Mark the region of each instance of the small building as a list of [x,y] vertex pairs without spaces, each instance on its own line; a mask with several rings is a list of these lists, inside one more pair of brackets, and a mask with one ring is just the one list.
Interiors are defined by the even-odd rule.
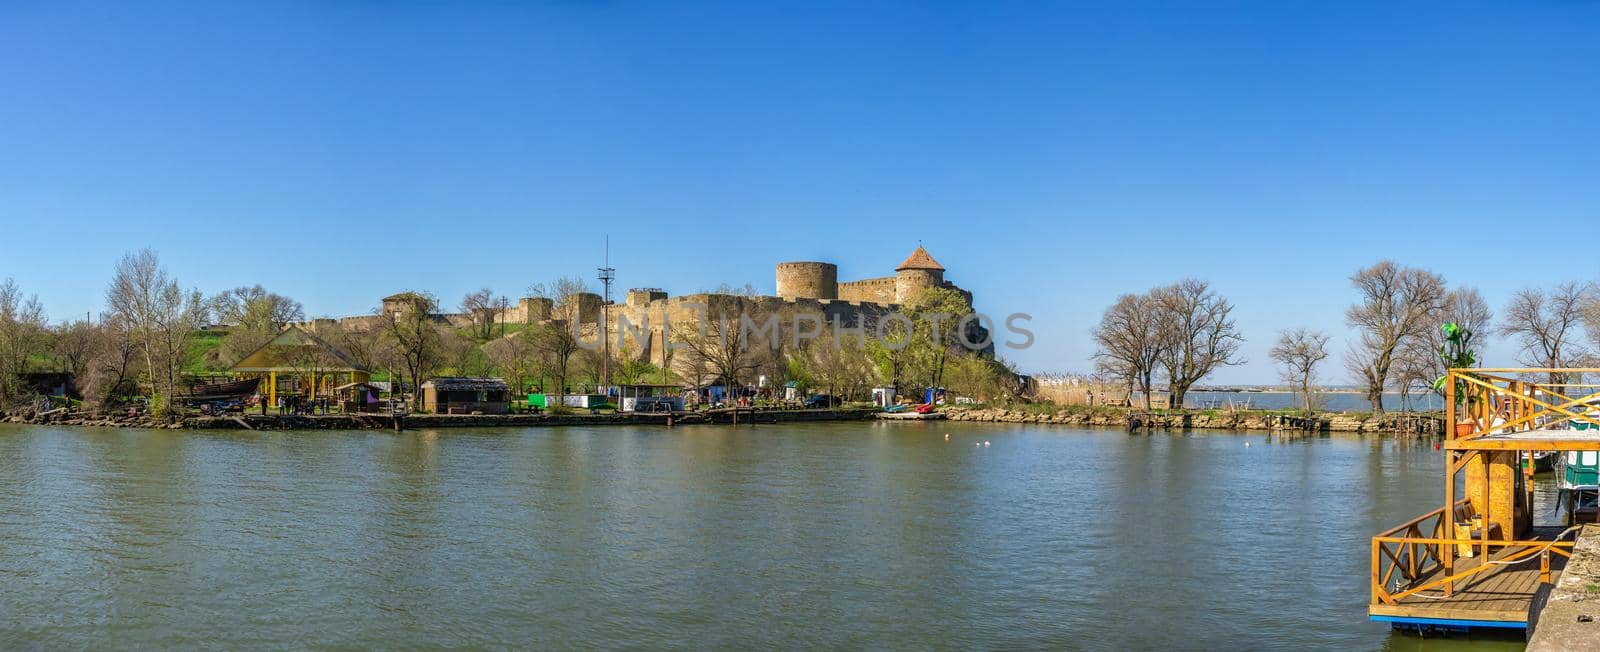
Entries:
[[620,396],[619,411],[626,412],[638,411],[642,412],[683,411],[683,387],[675,384],[630,384],[618,386]]
[[440,377],[424,382],[421,387],[424,411],[440,414],[506,414],[509,410],[509,387],[503,379],[495,378]]

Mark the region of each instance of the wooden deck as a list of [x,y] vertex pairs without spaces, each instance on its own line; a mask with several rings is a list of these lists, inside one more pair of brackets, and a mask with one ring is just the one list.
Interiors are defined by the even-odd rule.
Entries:
[[[1395,605],[1377,603],[1369,605],[1369,614],[1373,619],[1402,623],[1526,628],[1533,599],[1540,586],[1541,565],[1537,554],[1518,562],[1478,573],[1456,582],[1453,596],[1445,597],[1442,590],[1430,590],[1404,597]],[[1566,557],[1559,554],[1550,554],[1550,581],[1555,583],[1566,563]],[[1460,573],[1476,568],[1482,563],[1480,558],[1458,559],[1455,570]],[[1427,576],[1416,584],[1424,584],[1443,577],[1442,569]],[[1548,539],[1561,529],[1539,528],[1540,539]],[[1503,550],[1491,554],[1494,560],[1506,555]]]

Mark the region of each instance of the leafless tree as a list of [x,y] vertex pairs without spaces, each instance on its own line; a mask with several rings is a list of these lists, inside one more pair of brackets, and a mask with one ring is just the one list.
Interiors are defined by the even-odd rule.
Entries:
[[496,297],[489,288],[482,288],[464,296],[460,304],[460,310],[472,319],[474,335],[481,340],[486,340],[492,337],[499,313],[499,309],[507,305],[505,297]]
[[494,339],[483,346],[484,353],[493,368],[509,382],[517,394],[524,393],[527,379],[536,374],[539,366],[538,352],[534,344],[533,330],[524,330]]
[[440,328],[432,316],[438,302],[429,294],[418,292],[409,292],[410,309],[394,312],[377,311],[379,342],[375,350],[381,363],[389,368],[404,371],[410,380],[415,408],[421,409],[421,385],[439,365],[443,356]]
[[1421,336],[1408,339],[1396,354],[1394,387],[1402,394],[1402,402],[1408,399],[1410,389],[1418,386],[1433,387],[1436,380],[1446,375],[1446,364],[1442,355],[1446,342],[1442,324],[1452,323],[1474,335],[1473,344],[1481,359],[1485,341],[1493,326],[1493,314],[1488,304],[1475,287],[1454,288],[1446,293],[1444,310],[1430,326],[1422,331]]
[[52,352],[62,371],[68,374],[76,381],[81,381],[88,373],[92,359],[100,342],[96,325],[85,318],[61,325],[53,334]]
[[[1514,340],[1519,346],[1519,362],[1530,366],[1549,368],[1562,368],[1587,356],[1580,338],[1585,308],[1592,303],[1595,292],[1593,284],[1570,281],[1558,285],[1548,292],[1535,288],[1526,288],[1516,292],[1507,305],[1500,334]],[[1548,383],[1559,384],[1571,381],[1571,373],[1551,372],[1547,376]]]
[[285,296],[269,292],[260,285],[236,288],[222,293],[209,300],[214,318],[230,327],[229,333],[215,352],[215,363],[229,367],[264,345],[282,332],[288,324],[305,320],[304,310],[299,302]]
[[204,322],[208,311],[204,301],[198,292],[186,292],[166,273],[154,251],[145,248],[139,252],[125,255],[118,264],[115,277],[107,292],[108,305],[114,315],[128,325],[130,334],[139,345],[151,384],[156,408],[163,410],[168,409],[179,382],[191,333]]
[[1357,331],[1358,341],[1347,351],[1346,366],[1362,380],[1375,414],[1383,414],[1383,396],[1397,352],[1413,338],[1423,335],[1437,319],[1445,304],[1444,279],[1438,275],[1423,269],[1405,267],[1386,260],[1358,271],[1350,279],[1359,294],[1358,302],[1346,310],[1346,324]]
[[690,366],[709,370],[726,383],[730,399],[735,397],[743,379],[767,363],[775,353],[768,343],[744,335],[741,328],[741,318],[759,323],[765,321],[766,315],[758,303],[745,300],[741,297],[713,295],[698,327],[674,328],[671,335],[677,346],[678,352]]
[[1124,294],[1107,310],[1093,333],[1097,348],[1094,357],[1099,370],[1128,379],[1144,396],[1144,409],[1152,409],[1151,396],[1154,373],[1163,353],[1163,344],[1158,301],[1148,294]]
[[550,283],[531,286],[528,291],[531,296],[547,298],[552,301],[552,320],[530,328],[531,344],[545,361],[545,368],[555,381],[554,392],[546,388],[546,394],[558,395],[558,406],[564,402],[568,380],[571,375],[573,358],[584,349],[580,338],[583,329],[581,303],[582,295],[589,292],[584,280],[574,277],[559,277]]
[[1329,356],[1326,346],[1330,337],[1325,333],[1304,328],[1296,328],[1281,333],[1278,340],[1269,352],[1269,357],[1282,366],[1282,376],[1285,381],[1294,385],[1301,395],[1307,416],[1313,413],[1312,387],[1315,380],[1317,366]]
[[141,349],[125,321],[118,317],[111,315],[102,318],[93,333],[97,342],[92,348],[94,352],[89,365],[87,377],[78,380],[77,385],[84,398],[85,402],[93,406],[105,406],[118,397],[131,395],[136,391],[131,382],[138,372],[137,363]]
[[1212,290],[1206,282],[1194,279],[1185,279],[1173,285],[1155,289],[1151,292],[1157,311],[1157,329],[1162,343],[1158,359],[1165,370],[1171,393],[1171,406],[1181,408],[1189,388],[1219,367],[1243,363],[1238,353],[1242,338],[1231,315],[1233,307],[1229,301]]

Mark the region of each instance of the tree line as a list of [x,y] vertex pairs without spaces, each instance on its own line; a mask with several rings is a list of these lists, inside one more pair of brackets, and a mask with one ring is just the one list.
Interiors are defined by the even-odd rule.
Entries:
[[[414,387],[437,375],[500,376],[519,394],[533,388],[559,394],[599,386],[606,368],[613,384],[678,383],[698,388],[718,383],[733,388],[755,385],[758,378],[848,398],[863,398],[876,385],[948,387],[965,396],[1012,399],[1020,390],[1014,369],[1001,359],[971,354],[955,344],[955,321],[935,316],[971,312],[964,296],[945,288],[931,288],[888,331],[906,344],[896,347],[869,337],[819,337],[796,344],[788,332],[775,333],[765,341],[731,336],[741,317],[760,321],[770,316],[752,287],[716,289],[704,328],[674,328],[666,365],[655,365],[627,346],[613,347],[610,359],[592,345],[598,326],[581,314],[586,282],[565,276],[527,288],[528,295],[550,299],[552,319],[530,324],[508,324],[500,317],[511,301],[486,289],[467,293],[458,304],[469,324],[452,323],[439,317],[440,300],[425,291],[408,291],[391,298],[409,308],[395,311],[375,309],[368,319],[351,322],[307,319],[302,303],[256,284],[209,295],[183,285],[165,269],[156,253],[147,249],[122,257],[105,292],[105,309],[97,316],[52,324],[36,296],[27,295],[10,279],[0,285],[0,404],[30,398],[35,390],[25,382],[29,372],[57,372],[72,379],[73,389],[91,406],[113,405],[137,396],[149,396],[153,410],[161,411],[199,374],[224,372],[295,324],[340,352],[348,361]],[[287,362],[298,369],[321,370],[340,363],[311,350]],[[859,324],[870,333],[876,323]],[[216,323],[227,328],[208,331]]]
[[[1354,336],[1343,358],[1344,367],[1360,384],[1375,413],[1384,413],[1386,392],[1399,392],[1403,403],[1418,387],[1432,387],[1446,370],[1444,324],[1451,323],[1468,333],[1501,335],[1515,345],[1517,363],[1530,367],[1555,368],[1595,364],[1600,352],[1600,293],[1590,281],[1566,281],[1547,288],[1529,287],[1518,290],[1508,299],[1496,328],[1494,314],[1476,287],[1449,287],[1443,276],[1428,270],[1384,260],[1356,271],[1349,279],[1356,299],[1345,311],[1344,324]],[[1156,381],[1166,382],[1173,406],[1181,406],[1185,395],[1195,383],[1216,369],[1245,362],[1237,353],[1243,339],[1231,315],[1232,304],[1203,281],[1188,279],[1139,294],[1122,295],[1104,314],[1094,331],[1096,371],[1124,382],[1131,393],[1143,392],[1146,410]],[[1331,338],[1327,332],[1304,326],[1280,331],[1268,355],[1278,366],[1283,380],[1296,390],[1308,412],[1314,407],[1314,386],[1330,355],[1327,346]],[[1546,380],[1554,384],[1574,381],[1570,373],[1550,372]]]

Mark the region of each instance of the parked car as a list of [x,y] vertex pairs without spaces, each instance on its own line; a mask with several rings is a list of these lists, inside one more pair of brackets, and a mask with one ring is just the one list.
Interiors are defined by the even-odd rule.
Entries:
[[808,409],[819,409],[837,407],[842,404],[842,400],[837,397],[829,395],[814,395],[805,401],[804,407]]

